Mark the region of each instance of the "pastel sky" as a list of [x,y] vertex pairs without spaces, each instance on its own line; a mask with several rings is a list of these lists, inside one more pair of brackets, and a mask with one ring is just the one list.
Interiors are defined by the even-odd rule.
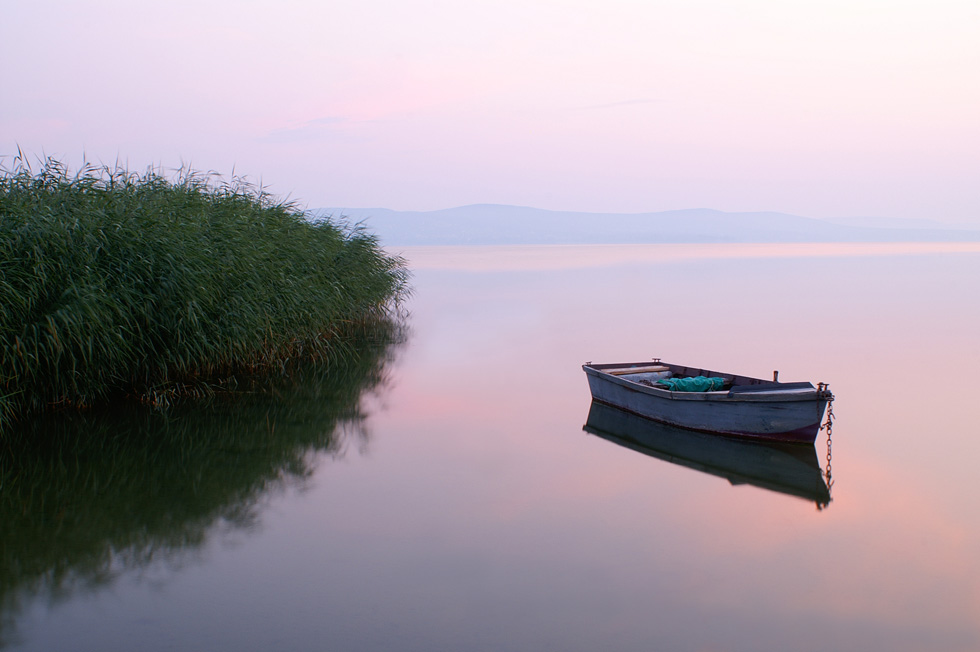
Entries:
[[980,4],[975,0],[683,0],[276,0],[172,0],[168,2],[101,0],[0,0],[0,40],[5,52],[0,100],[0,154],[49,154],[66,161],[126,162],[132,170],[189,163],[199,169],[247,175],[309,207],[332,206],[430,210],[474,203],[505,203],[560,210],[635,212],[704,207],[732,211],[774,210],[814,217],[886,216],[980,224]]

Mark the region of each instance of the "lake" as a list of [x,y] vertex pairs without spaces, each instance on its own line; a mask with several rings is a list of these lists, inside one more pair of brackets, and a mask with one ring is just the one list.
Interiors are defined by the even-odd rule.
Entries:
[[[980,365],[980,244],[869,244],[425,247],[403,249],[415,273],[405,336],[338,382],[317,376],[270,397],[160,414],[140,411],[48,419],[38,426],[58,443],[6,464],[23,466],[4,487],[0,646],[12,650],[666,650],[699,651],[818,650],[963,651],[980,649],[980,433],[974,388]],[[728,478],[632,449],[584,430],[592,402],[581,364],[655,358],[760,377],[828,382],[835,395],[830,503]],[[827,436],[822,432],[808,454],[819,478],[827,465]]]

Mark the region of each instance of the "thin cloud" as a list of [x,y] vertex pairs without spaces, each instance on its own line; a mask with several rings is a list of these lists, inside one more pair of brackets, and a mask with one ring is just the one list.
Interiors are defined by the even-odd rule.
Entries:
[[628,100],[601,104],[581,106],[576,108],[575,110],[596,110],[614,108],[626,106],[661,103],[664,100],[638,99]]
[[341,131],[342,126],[351,122],[348,118],[340,116],[327,116],[310,120],[298,125],[274,129],[258,139],[260,142],[285,143],[314,140],[333,135]]

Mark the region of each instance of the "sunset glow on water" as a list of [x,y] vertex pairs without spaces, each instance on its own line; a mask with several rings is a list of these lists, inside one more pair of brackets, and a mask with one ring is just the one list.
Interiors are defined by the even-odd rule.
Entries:
[[[666,248],[603,247],[539,249],[540,267],[524,248],[485,249],[477,266],[452,247],[418,256],[409,304],[411,336],[389,368],[389,383],[363,399],[366,436],[347,440],[337,453],[319,455],[310,477],[260,498],[249,526],[211,527],[203,541],[180,547],[163,560],[133,565],[119,557],[114,577],[52,603],[24,585],[7,605],[11,650],[87,649],[191,647],[207,639],[212,649],[266,649],[285,639],[293,649],[526,649],[917,650],[967,651],[978,645],[980,514],[974,467],[979,451],[971,374],[980,364],[979,255],[961,248],[802,247],[809,255],[776,255],[774,247],[734,246]],[[812,500],[696,470],[583,432],[591,402],[581,363],[654,358],[757,376],[828,382],[835,393],[831,501],[821,510]],[[827,440],[822,432],[813,450],[817,472],[826,472]],[[86,536],[98,539],[98,524]]]

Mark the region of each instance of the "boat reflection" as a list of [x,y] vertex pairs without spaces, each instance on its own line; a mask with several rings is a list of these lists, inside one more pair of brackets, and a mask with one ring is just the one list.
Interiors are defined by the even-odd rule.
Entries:
[[683,429],[653,421],[598,402],[592,402],[584,431],[620,445],[668,462],[725,478],[734,485],[747,484],[813,501],[820,510],[831,502],[830,492],[819,465],[815,447],[811,445],[767,443],[741,440]]

